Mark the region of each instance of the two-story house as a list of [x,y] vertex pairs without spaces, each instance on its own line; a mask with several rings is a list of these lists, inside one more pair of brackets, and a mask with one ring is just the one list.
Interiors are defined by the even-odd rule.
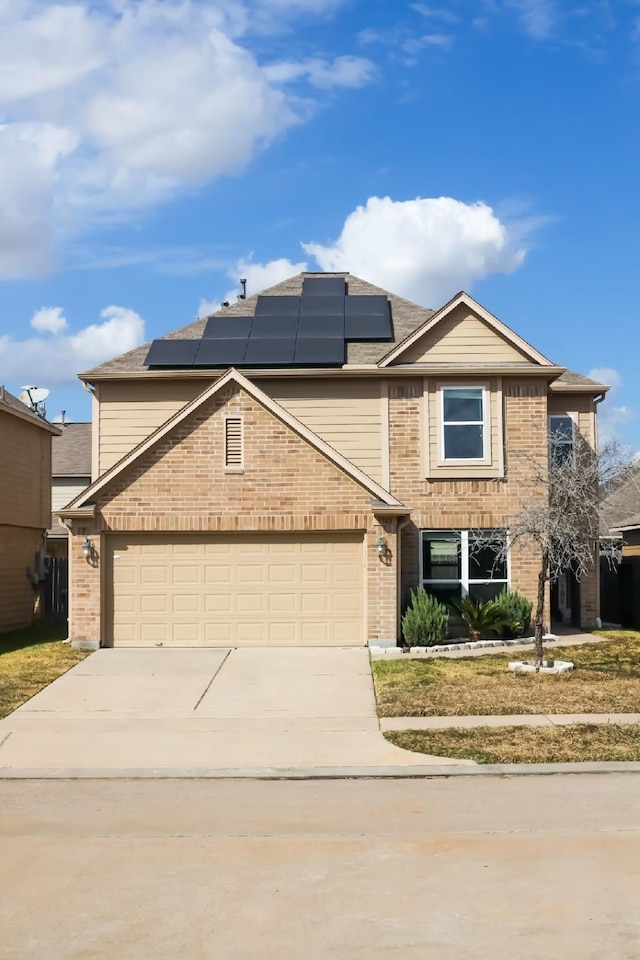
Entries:
[[40,615],[40,583],[44,576],[45,533],[51,522],[51,437],[58,435],[59,430],[37,415],[4,388],[0,386],[0,631],[31,625]]
[[[420,584],[444,599],[467,594],[490,598],[506,585],[535,597],[537,557],[514,547],[508,564],[496,564],[490,551],[472,549],[477,530],[493,530],[495,539],[507,537],[509,521],[522,501],[530,456],[548,457],[548,426],[596,445],[596,404],[607,388],[553,363],[463,292],[434,313],[350,275],[305,273],[232,305],[81,375],[94,392],[93,483],[61,513],[71,532],[71,638],[111,645],[396,644],[400,615],[410,590]],[[590,627],[599,613],[596,564],[575,593],[573,619]]]

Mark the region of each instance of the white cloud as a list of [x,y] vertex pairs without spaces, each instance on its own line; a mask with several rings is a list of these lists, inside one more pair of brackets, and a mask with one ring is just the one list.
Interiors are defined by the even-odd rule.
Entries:
[[506,6],[516,12],[522,28],[531,37],[538,40],[544,40],[551,36],[558,23],[559,15],[555,0],[506,0]]
[[67,320],[63,313],[62,308],[58,307],[45,307],[37,311],[31,319],[30,324],[33,329],[43,332],[58,333],[67,328],[68,324]]
[[135,347],[144,341],[144,320],[134,311],[126,307],[112,305],[104,309],[100,315],[102,322],[92,324],[74,333],[70,332],[61,307],[44,308],[36,313],[32,321],[32,326],[48,335],[19,340],[10,335],[0,336],[0,366],[7,381],[34,382],[46,386],[68,384],[75,382],[77,374]]
[[[286,257],[258,264],[250,257],[236,263],[226,274],[236,282],[236,287],[219,299],[234,302],[241,288],[236,278],[246,277],[248,295],[254,294],[301,272],[317,269],[324,271],[346,271],[426,306],[439,307],[461,288],[470,291],[475,282],[491,274],[512,272],[524,263],[528,236],[547,221],[541,218],[528,217],[502,222],[490,206],[480,202],[469,204],[447,197],[394,201],[390,198],[373,197],[347,216],[338,239],[328,244],[302,243],[302,248],[316,262],[310,266],[308,261],[294,262]],[[202,299],[199,306],[199,317],[220,309],[220,301]]]
[[327,12],[326,0],[220,0],[215,4],[182,0],[118,0],[47,3],[43,0],[0,0],[0,224],[0,277],[24,277],[44,272],[54,264],[58,241],[78,232],[102,217],[120,216],[142,206],[165,201],[225,175],[242,171],[261,148],[309,114],[309,102],[287,86],[294,82],[322,88],[360,86],[374,75],[369,61],[355,57],[321,58],[263,66],[242,42],[243,34],[253,27],[256,15],[269,16],[279,29],[286,15]]
[[507,226],[498,219],[491,207],[481,202],[469,204],[447,197],[395,201],[388,197],[372,197],[348,216],[339,237],[326,245],[315,243],[301,244],[306,253],[313,256],[323,271],[345,270],[425,305],[439,306],[460,289],[470,290],[474,282],[490,274],[512,272],[524,263],[525,247],[514,247]]
[[308,269],[308,265],[305,261],[295,263],[285,257],[262,264],[256,263],[250,257],[238,261],[235,265],[227,270],[227,276],[235,282],[234,287],[218,300],[201,299],[198,308],[198,316],[203,317],[220,310],[222,301],[235,303],[241,288],[239,281],[243,277],[247,282],[247,296],[251,296],[300,273]]
[[606,394],[604,402],[598,408],[599,439],[604,442],[614,439],[620,439],[620,430],[635,418],[635,412],[625,405],[616,403],[623,384],[623,377],[616,368],[600,367],[589,370],[588,377],[596,381],[611,386],[610,391]]
[[273,64],[265,68],[265,77],[276,83],[289,83],[306,77],[313,86],[322,89],[329,89],[333,87],[360,87],[371,81],[375,75],[375,68],[372,62],[366,58],[344,55],[329,61],[315,58],[297,62],[284,62]]

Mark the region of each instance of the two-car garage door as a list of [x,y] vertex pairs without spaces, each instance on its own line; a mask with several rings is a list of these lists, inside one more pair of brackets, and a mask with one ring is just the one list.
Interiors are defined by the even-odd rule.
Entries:
[[112,643],[121,646],[364,645],[364,553],[363,534],[297,534],[199,535],[195,534],[111,535],[108,541],[108,559],[112,582],[110,597]]

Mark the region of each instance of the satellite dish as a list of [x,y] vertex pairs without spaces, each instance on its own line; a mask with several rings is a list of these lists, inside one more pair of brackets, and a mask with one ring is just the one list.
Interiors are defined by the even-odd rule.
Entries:
[[19,395],[19,399],[24,403],[31,408],[31,410],[43,418],[46,416],[46,410],[44,402],[48,397],[50,392],[47,388],[40,388],[34,385],[27,385],[22,387],[22,391]]
[[[50,391],[46,388],[41,388],[34,386],[23,386],[22,389],[28,397],[28,402],[32,404],[37,404],[43,402],[48,398]],[[19,398],[22,399],[22,394]]]

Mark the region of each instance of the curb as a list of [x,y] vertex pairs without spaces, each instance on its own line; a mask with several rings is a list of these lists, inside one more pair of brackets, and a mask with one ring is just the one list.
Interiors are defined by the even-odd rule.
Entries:
[[0,769],[0,780],[136,780],[140,779],[283,780],[408,779],[434,779],[456,777],[514,777],[527,776],[633,774],[640,775],[640,762],[577,762],[573,763],[545,764],[442,765],[403,767],[348,767],[224,769],[203,768],[109,769],[102,768],[90,769]]

